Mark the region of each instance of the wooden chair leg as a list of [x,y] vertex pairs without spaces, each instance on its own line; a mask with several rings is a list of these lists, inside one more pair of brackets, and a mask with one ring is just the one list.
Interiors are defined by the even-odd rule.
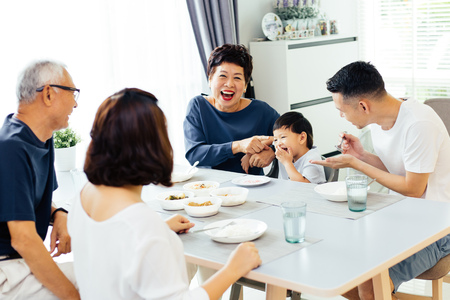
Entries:
[[443,298],[443,291],[442,287],[443,283],[443,278],[439,278],[441,279],[433,280],[432,281],[432,299],[435,300],[442,300]]
[[447,275],[443,277],[443,281],[446,283],[450,283],[450,274],[447,274]]

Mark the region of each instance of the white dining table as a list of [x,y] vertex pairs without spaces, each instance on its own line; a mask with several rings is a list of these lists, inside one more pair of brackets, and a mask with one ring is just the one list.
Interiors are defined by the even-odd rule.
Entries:
[[[262,265],[248,273],[245,278],[266,283],[266,298],[271,300],[286,299],[286,290],[288,289],[321,297],[334,297],[343,293],[372,278],[374,283],[376,300],[391,300],[388,269],[392,266],[446,235],[450,233],[450,203],[440,202],[415,198],[405,198],[357,219],[353,219],[308,211],[306,223],[306,238],[315,241],[306,246],[285,254],[267,262],[263,261]],[[283,223],[280,206],[257,202],[270,198],[283,200],[288,195],[299,200],[314,200],[327,202],[311,192],[312,185],[284,180],[272,179],[267,184],[249,187],[248,202],[235,208],[222,208],[216,216],[204,218],[190,218],[191,222],[197,223],[195,228],[200,228],[212,222],[228,216],[260,220],[268,224],[268,231],[279,232],[279,239],[283,239]],[[204,255],[205,242],[188,238],[189,233],[179,236],[183,241],[186,261],[192,263],[214,269],[221,269],[227,257],[215,258]],[[70,200],[83,184],[84,174],[73,172],[61,172],[57,174],[60,186],[55,195],[55,201],[67,204],[70,210]],[[200,169],[189,182],[199,180],[217,180],[223,187],[234,186],[231,180],[244,174],[207,169]],[[169,188],[160,186],[148,185],[143,188],[142,199],[160,212],[163,217],[167,213],[183,213],[184,211],[165,212],[159,207],[155,199],[156,194]],[[284,250],[292,244],[277,242],[278,250]],[[269,237],[266,231],[254,244],[262,243]],[[212,251],[225,244],[210,242]],[[171,189],[182,189],[184,182],[175,184]],[[253,208],[242,214],[248,207]]]
[[[310,245],[265,263],[247,274],[246,278],[266,283],[266,299],[285,299],[287,289],[322,297],[332,297],[340,295],[368,280],[373,278],[376,300],[391,299],[388,270],[392,266],[446,235],[450,233],[450,203],[413,198],[405,198],[356,220],[312,212],[307,212],[306,229],[306,236],[319,240]],[[248,199],[253,201],[281,195],[286,191],[293,189],[298,190],[298,201],[305,197],[311,197],[310,188],[305,184],[286,180],[273,179],[264,185],[249,187]],[[223,259],[215,259],[205,256],[201,250],[206,244],[190,239],[184,239],[180,236],[183,240],[186,260],[191,263],[215,269],[221,268],[224,264]],[[283,231],[283,221],[279,206],[260,203],[261,208],[239,216],[265,222],[269,229]],[[201,169],[190,181],[201,180],[219,180],[222,187],[235,185],[230,180],[243,174],[207,169]],[[168,188],[157,186],[145,186],[143,193],[143,200],[153,204],[155,194]],[[220,218],[221,211],[217,216],[208,218],[189,218],[203,226]],[[184,183],[178,183],[172,189],[180,189]],[[220,247],[220,243],[214,242],[214,247]],[[286,241],[286,247],[290,246]]]

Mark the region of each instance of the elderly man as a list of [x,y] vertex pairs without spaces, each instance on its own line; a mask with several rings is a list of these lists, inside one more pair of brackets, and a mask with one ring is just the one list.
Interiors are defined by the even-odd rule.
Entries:
[[[79,91],[75,87],[71,77],[63,65],[49,61],[40,61],[32,64],[20,75],[17,87],[17,95],[19,102],[17,113],[8,115],[0,132],[0,298],[17,299],[79,299],[79,294],[74,284],[75,280],[71,263],[57,265],[50,255],[56,250],[55,256],[71,251],[70,240],[67,230],[67,211],[52,206],[52,193],[57,187],[54,165],[53,132],[68,126],[69,116],[77,105],[76,101]],[[50,222],[54,222],[51,236],[51,249],[49,254],[43,243]]]
[[[450,201],[450,138],[443,122],[430,107],[411,99],[404,101],[395,98],[386,92],[383,79],[374,66],[369,63],[358,61],[345,66],[327,81],[327,89],[331,92],[334,103],[342,116],[359,128],[370,125],[373,145],[376,154],[372,154],[364,150],[359,140],[351,134],[342,134],[343,142],[343,155],[326,159],[326,161],[311,161],[314,163],[335,168],[349,167],[364,173],[392,191],[411,197],[420,197],[433,200]],[[396,291],[400,284],[413,278],[432,267],[443,257],[450,254],[450,236],[446,236],[391,268],[389,272],[392,290]],[[373,282],[370,280],[344,296],[350,299],[373,299]]]

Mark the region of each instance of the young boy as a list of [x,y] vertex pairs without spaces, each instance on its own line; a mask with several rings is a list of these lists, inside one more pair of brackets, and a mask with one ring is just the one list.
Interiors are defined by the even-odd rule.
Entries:
[[275,123],[273,129],[274,139],[274,143],[276,150],[276,157],[279,162],[279,178],[308,183],[322,183],[326,182],[324,169],[318,165],[311,164],[309,160],[321,160],[321,156],[315,145],[313,148],[313,135],[311,123],[300,113],[296,112],[287,112],[278,118]]

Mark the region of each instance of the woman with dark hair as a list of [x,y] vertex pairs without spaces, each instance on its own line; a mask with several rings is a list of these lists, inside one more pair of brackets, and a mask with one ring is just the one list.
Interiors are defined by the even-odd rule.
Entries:
[[189,286],[182,244],[176,233],[187,232],[193,225],[187,218],[177,215],[165,222],[141,200],[142,186],[150,183],[171,186],[171,174],[173,165],[172,150],[168,137],[164,114],[157,105],[157,99],[151,94],[138,89],[124,89],[105,100],[98,109],[91,132],[92,140],[87,151],[84,169],[89,181],[82,190],[75,202],[69,215],[68,227],[72,240],[72,248],[74,255],[74,268],[82,299],[218,299],[231,284],[261,263],[258,252],[253,243],[245,243],[238,246],[223,269],[219,270],[216,276],[197,289],[189,290]]
[[[259,100],[243,98],[246,87],[250,80],[253,67],[251,56],[243,45],[226,44],[213,50],[209,58],[207,72],[211,95],[207,96],[200,95],[193,98],[188,105],[184,126],[186,158],[192,164],[196,161],[200,161],[199,166],[242,173],[246,172],[259,175],[263,174],[261,168],[270,164],[275,156],[273,151],[269,146],[272,142],[272,127],[279,114],[265,102]],[[245,156],[250,159],[241,166],[241,158],[247,153],[252,156]]]

